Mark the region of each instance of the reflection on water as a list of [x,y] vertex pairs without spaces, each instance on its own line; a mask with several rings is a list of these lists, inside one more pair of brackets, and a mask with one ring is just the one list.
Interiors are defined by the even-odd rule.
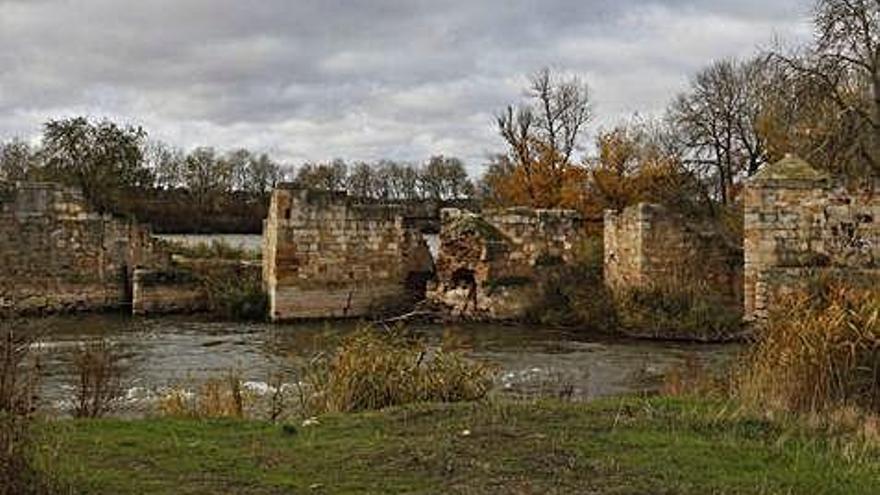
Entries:
[[[109,338],[124,354],[131,400],[135,402],[166,386],[218,377],[235,368],[254,390],[263,388],[270,372],[284,369],[293,373],[318,352],[329,349],[339,337],[355,328],[355,322],[281,324],[210,322],[191,317],[136,318],[113,315],[62,316],[28,323],[43,336],[37,347],[45,369],[44,395],[56,405],[68,397],[75,381],[72,372],[73,351],[84,341],[99,336]],[[474,324],[446,326],[421,324],[410,327],[430,343],[439,345],[443,339],[454,341],[472,357],[496,363],[500,369],[495,393],[520,395],[571,394],[579,399],[652,390],[665,370],[695,358],[708,368],[718,368],[736,352],[736,345],[683,344],[611,339],[596,339],[539,327]]]

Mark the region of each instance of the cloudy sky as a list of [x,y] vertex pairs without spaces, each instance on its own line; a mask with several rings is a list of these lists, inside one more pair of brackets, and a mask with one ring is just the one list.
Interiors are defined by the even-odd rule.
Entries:
[[493,113],[521,98],[527,74],[544,66],[581,75],[591,84],[596,114],[591,131],[633,114],[659,112],[676,92],[685,87],[691,74],[714,59],[748,55],[778,39],[791,44],[810,35],[809,0],[659,0],[651,3],[633,0],[254,0],[0,0],[0,139],[36,137],[45,119],[84,114],[140,124],[154,137],[186,148],[207,144],[222,149],[242,146],[269,153],[288,163],[334,158],[419,160],[438,153],[463,157],[473,173],[478,171],[487,153],[504,147],[493,128]]

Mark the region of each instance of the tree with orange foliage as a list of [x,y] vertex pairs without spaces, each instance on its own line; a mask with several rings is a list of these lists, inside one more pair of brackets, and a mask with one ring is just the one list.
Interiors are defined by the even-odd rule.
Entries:
[[549,69],[543,69],[532,76],[529,91],[530,102],[517,106],[510,105],[497,118],[499,133],[509,146],[507,155],[496,157],[483,178],[483,188],[490,202],[498,206],[522,205],[543,208],[577,208],[582,206],[587,171],[573,162],[573,154],[577,149],[585,127],[592,116],[588,86],[576,77],[564,79],[554,75]]
[[584,200],[588,214],[597,215],[606,209],[619,210],[642,201],[661,203],[674,207],[683,207],[713,210],[713,205],[705,186],[685,167],[681,152],[664,144],[663,135],[664,129],[640,124],[621,124],[609,131],[600,132],[596,141],[598,156],[586,162],[589,169],[588,189]]

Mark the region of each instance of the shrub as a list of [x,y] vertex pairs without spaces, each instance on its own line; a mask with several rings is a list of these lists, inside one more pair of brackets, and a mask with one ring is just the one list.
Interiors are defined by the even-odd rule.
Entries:
[[399,330],[384,332],[366,328],[347,336],[331,355],[313,360],[303,371],[304,388],[301,400],[305,412],[316,413],[373,410],[395,405],[426,401],[439,401],[448,402],[475,400],[485,397],[493,382],[494,368],[486,364],[469,361],[459,352],[428,348],[424,343],[407,337]]
[[220,317],[237,320],[251,320],[260,321],[266,318],[268,311],[268,297],[263,289],[261,272],[240,267],[233,274],[226,270],[219,270],[207,273],[200,277],[203,286],[207,295],[209,310]]
[[85,344],[78,348],[74,356],[74,365],[78,381],[75,388],[75,400],[73,413],[74,417],[85,417],[94,418],[104,416],[113,408],[124,395],[124,390],[122,378],[124,372],[121,362],[122,356],[110,341],[102,338]]
[[0,335],[0,481],[0,495],[14,495],[48,493],[47,474],[37,469],[34,457],[37,449],[37,442],[33,435],[35,417],[39,395],[39,363],[30,354],[32,339],[15,333],[8,321],[0,320],[2,331]]
[[741,335],[742,327],[742,314],[710,289],[697,285],[693,287],[683,287],[654,285],[645,287],[633,287],[621,292],[616,298],[616,310],[622,329],[629,334],[644,337],[714,341],[733,338]]
[[760,331],[735,379],[736,391],[746,403],[793,411],[819,412],[842,406],[856,406],[875,411],[880,410],[880,290],[876,287],[858,287],[847,282],[819,281],[804,291],[790,295],[778,306],[782,309],[771,315],[768,325]]
[[603,274],[603,253],[602,238],[591,238],[576,248],[573,264],[567,265],[546,256],[539,257],[535,264],[544,272],[538,287],[537,297],[531,304],[526,316],[532,322],[548,325],[572,327],[584,327],[594,330],[610,331],[616,327],[616,316],[613,298],[604,283]]

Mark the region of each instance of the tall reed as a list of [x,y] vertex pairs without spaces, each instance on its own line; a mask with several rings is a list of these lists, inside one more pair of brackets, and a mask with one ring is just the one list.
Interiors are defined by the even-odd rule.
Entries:
[[818,283],[819,288],[791,295],[778,306],[782,309],[773,314],[767,327],[761,330],[735,379],[736,392],[749,404],[792,411],[817,412],[844,406],[855,406],[872,411],[880,411],[880,287],[858,287],[845,281]]
[[490,389],[494,378],[494,368],[488,364],[470,361],[457,351],[430,348],[421,341],[409,337],[401,330],[387,331],[365,328],[347,337],[332,354],[314,359],[303,371],[302,405],[308,413],[344,412],[379,409],[390,406],[423,401],[437,401],[448,402],[474,400],[484,397]]

